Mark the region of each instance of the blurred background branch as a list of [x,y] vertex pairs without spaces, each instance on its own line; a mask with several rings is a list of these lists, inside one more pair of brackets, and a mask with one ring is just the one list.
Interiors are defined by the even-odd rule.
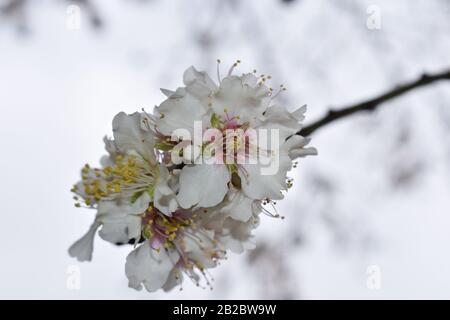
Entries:
[[318,120],[304,127],[298,134],[304,136],[308,136],[318,129],[330,123],[347,116],[363,111],[373,111],[382,104],[406,93],[441,80],[450,80],[450,69],[443,72],[432,74],[424,74],[418,79],[405,84],[400,85],[372,99],[353,105],[341,108],[337,110],[330,109],[327,114]]

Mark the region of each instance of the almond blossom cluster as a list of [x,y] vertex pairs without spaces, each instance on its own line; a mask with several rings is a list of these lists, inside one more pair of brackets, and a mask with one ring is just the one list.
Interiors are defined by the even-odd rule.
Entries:
[[150,114],[144,111],[128,115],[122,112],[115,116],[112,123],[113,138],[104,138],[106,153],[99,168],[86,165],[81,169],[81,179],[72,189],[77,207],[87,207],[96,210],[95,219],[87,233],[69,248],[69,254],[81,261],[92,260],[94,240],[97,233],[102,239],[115,244],[131,244],[135,247],[126,258],[125,271],[131,288],[153,291],[160,289],[167,291],[181,285],[185,276],[200,286],[211,286],[211,277],[208,271],[225,259],[228,250],[238,253],[255,248],[253,230],[258,226],[260,212],[278,218],[274,205],[292,185],[292,179],[286,175],[296,163],[295,158],[318,154],[314,148],[306,147],[310,140],[298,135],[306,109],[305,105],[292,112],[273,102],[280,91],[276,93],[267,85],[270,76],[257,76],[255,72],[238,76],[233,74],[237,61],[224,78],[220,77],[219,63],[216,83],[207,74],[190,67],[183,73],[184,86],[173,91],[162,89],[167,98]]

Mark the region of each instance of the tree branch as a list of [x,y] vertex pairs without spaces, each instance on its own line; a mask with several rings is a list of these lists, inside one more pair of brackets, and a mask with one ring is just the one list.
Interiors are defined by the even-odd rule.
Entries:
[[327,114],[318,120],[306,126],[300,131],[297,134],[304,136],[308,136],[320,128],[334,121],[361,111],[373,111],[381,104],[404,94],[417,88],[442,80],[450,80],[450,70],[446,70],[445,72],[434,74],[423,74],[419,79],[396,87],[389,91],[370,100],[336,110],[330,109]]

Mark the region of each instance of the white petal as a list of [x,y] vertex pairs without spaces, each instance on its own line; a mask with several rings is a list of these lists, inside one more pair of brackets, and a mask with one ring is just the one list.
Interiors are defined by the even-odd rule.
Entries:
[[109,154],[113,155],[117,153],[117,147],[114,140],[111,139],[106,136],[105,136],[103,140],[105,144],[105,149]]
[[201,233],[195,233],[196,240],[191,237],[186,237],[184,240],[184,246],[186,254],[188,255],[190,259],[199,263],[205,268],[211,268],[216,266],[216,262],[212,257],[212,253],[216,251],[215,243],[210,239],[214,239],[214,232],[205,230]]
[[162,287],[166,282],[175,264],[177,263],[179,256],[176,251],[167,252],[162,248],[159,253],[155,250],[151,248],[150,244],[147,240],[140,246],[131,252],[126,259],[125,271],[129,281],[129,287],[139,290],[142,290],[142,285],[150,292],[155,291]]
[[183,280],[183,273],[179,272],[175,269],[173,269],[170,274],[166,282],[163,287],[162,287],[165,292],[171,291],[173,288],[180,284]]
[[255,87],[257,86],[258,78],[254,75],[256,74],[251,73],[247,73],[242,76],[242,83],[247,85],[251,87]]
[[305,104],[291,113],[298,121],[303,121],[305,118],[305,114],[307,110],[307,105]]
[[257,225],[256,221],[258,220],[258,217],[253,217],[255,218],[245,223],[231,219],[231,218],[226,219],[223,225],[224,230],[224,234],[221,238],[221,242],[226,246],[226,248],[236,253],[241,253],[245,250],[250,250],[256,247],[252,231]]
[[131,215],[123,215],[121,216],[104,218],[101,230],[99,232],[99,236],[104,240],[110,242],[114,244],[125,244],[133,239],[136,241],[140,239],[141,235],[141,219],[139,216]]
[[146,192],[144,192],[141,196],[137,198],[135,202],[130,205],[128,210],[127,211],[128,214],[134,214],[136,215],[144,213],[148,208],[150,203],[151,199],[150,195]]
[[293,113],[289,112],[285,107],[277,106],[270,106],[266,111],[263,119],[260,123],[256,125],[257,129],[262,129],[269,130],[268,135],[270,137],[270,130],[278,130],[279,134],[279,139],[280,143],[284,142],[286,138],[296,133],[301,130],[301,125],[298,118],[302,109],[302,107]]
[[162,88],[160,89],[163,94],[167,97],[171,97],[175,92],[174,91]]
[[189,144],[183,150],[183,157],[185,161],[183,162],[188,163],[195,163],[195,162],[198,158],[200,156],[201,150],[201,146]]
[[181,207],[186,208],[190,208],[195,205],[199,207],[212,207],[222,201],[228,190],[227,184],[230,179],[230,175],[225,165],[219,164],[208,164],[204,163],[190,166],[188,165],[183,168],[180,175],[180,189],[177,198]]
[[100,225],[96,220],[91,226],[87,233],[70,247],[68,251],[70,256],[77,258],[77,260],[81,262],[84,261],[90,261],[92,258],[93,246],[94,242],[94,238],[97,230]]
[[152,132],[143,130],[141,126],[141,114],[137,112],[130,115],[125,114],[124,112],[121,112],[115,116],[113,120],[113,132],[116,146],[121,152],[135,151],[150,162],[155,163],[154,144],[154,137]]
[[289,138],[286,142],[284,147],[288,150],[289,157],[293,160],[299,157],[303,157],[309,155],[317,155],[317,151],[314,147],[304,148],[311,140],[310,138],[305,138],[299,135],[293,135],[293,136]]
[[127,226],[128,236],[129,240],[135,239],[133,240],[138,241],[141,237],[141,229],[142,223],[141,225],[142,219],[138,216],[130,215],[126,217],[127,222]]
[[119,205],[114,201],[103,201],[99,202],[97,220],[102,223],[102,227],[99,233],[100,237],[106,241],[116,244],[122,244],[127,243],[132,239],[139,240],[141,236],[141,219],[138,214],[145,212],[148,207],[150,200],[150,196],[146,193],[145,193],[133,203],[123,203]]
[[160,165],[159,170],[159,175],[158,180],[155,186],[154,195],[154,200],[153,198],[154,205],[158,210],[165,214],[169,216],[178,208],[178,204],[175,193],[169,185],[169,181],[171,177],[166,167]]
[[291,169],[292,163],[291,159],[283,152],[279,152],[272,157],[278,157],[278,161],[272,161],[271,166],[273,166],[273,173],[269,174],[263,174],[263,168],[267,168],[270,166],[263,165],[261,163],[253,164],[242,164],[244,170],[238,172],[241,179],[242,190],[246,196],[252,199],[261,199],[268,198],[273,200],[282,199],[283,197],[281,190],[287,189],[286,178],[287,171]]
[[316,155],[318,154],[317,149],[313,147],[308,147],[310,148],[295,149],[291,151],[290,150],[289,156],[290,154],[291,159],[295,159],[299,157],[304,157],[310,155]]
[[154,204],[156,208],[164,214],[168,216],[171,216],[174,211],[178,208],[178,203],[175,194],[167,196],[161,195],[156,189],[155,191],[155,197]]
[[224,109],[227,109],[227,114],[232,117],[235,116],[240,116],[241,121],[251,120],[261,115],[267,108],[270,102],[269,91],[266,86],[251,86],[252,82],[250,78],[243,78],[235,76],[228,76],[223,79],[218,90],[214,95],[212,102],[212,107],[215,113],[221,116],[224,112]]
[[188,131],[193,139],[194,135],[194,125],[195,121],[201,121],[207,110],[207,106],[188,92],[183,96],[174,98],[173,96],[167,99],[163,102],[155,110],[160,116],[156,123],[157,130],[167,136],[172,136],[175,130],[184,129]]
[[200,72],[196,70],[193,66],[189,67],[184,73],[183,77],[183,81],[186,86],[186,90],[193,95],[200,99],[207,98],[211,93],[213,91],[217,89],[217,85],[213,81],[206,72]]
[[105,155],[101,157],[100,162],[101,166],[103,167],[114,166],[114,162],[110,155]]
[[125,244],[129,242],[128,234],[126,218],[121,219],[123,220],[110,220],[103,224],[101,229],[99,232],[99,236],[104,240],[114,244]]
[[228,198],[229,203],[220,210],[225,213],[230,217],[236,220],[240,221],[245,222],[249,220],[253,214],[253,199],[248,198],[243,192],[238,190],[229,193]]

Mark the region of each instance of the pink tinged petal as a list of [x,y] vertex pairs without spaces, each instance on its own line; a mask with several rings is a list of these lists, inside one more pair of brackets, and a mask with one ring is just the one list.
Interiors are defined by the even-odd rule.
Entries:
[[236,118],[233,118],[228,121],[227,121],[225,125],[225,129],[236,129],[238,126],[238,122]]
[[178,262],[179,254],[175,251],[167,251],[163,249],[159,251],[152,249],[149,242],[145,241],[143,244],[131,252],[126,259],[125,272],[129,281],[129,287],[139,290],[141,290],[143,285],[147,291],[152,292],[157,290],[165,284],[174,266]]
[[187,209],[194,206],[201,207],[211,207],[221,202],[228,191],[228,187],[227,185],[230,180],[230,175],[225,165],[215,164],[208,164],[207,163],[190,166],[186,166],[181,170],[180,179],[180,189],[177,198],[180,206]]
[[87,233],[70,247],[68,251],[70,256],[76,258],[79,262],[86,261],[91,261],[92,257],[93,247],[94,243],[94,239],[96,232],[100,225],[96,220],[91,226]]
[[162,245],[164,241],[164,240],[162,236],[158,234],[156,234],[149,240],[151,248],[157,250],[155,249],[159,249]]

